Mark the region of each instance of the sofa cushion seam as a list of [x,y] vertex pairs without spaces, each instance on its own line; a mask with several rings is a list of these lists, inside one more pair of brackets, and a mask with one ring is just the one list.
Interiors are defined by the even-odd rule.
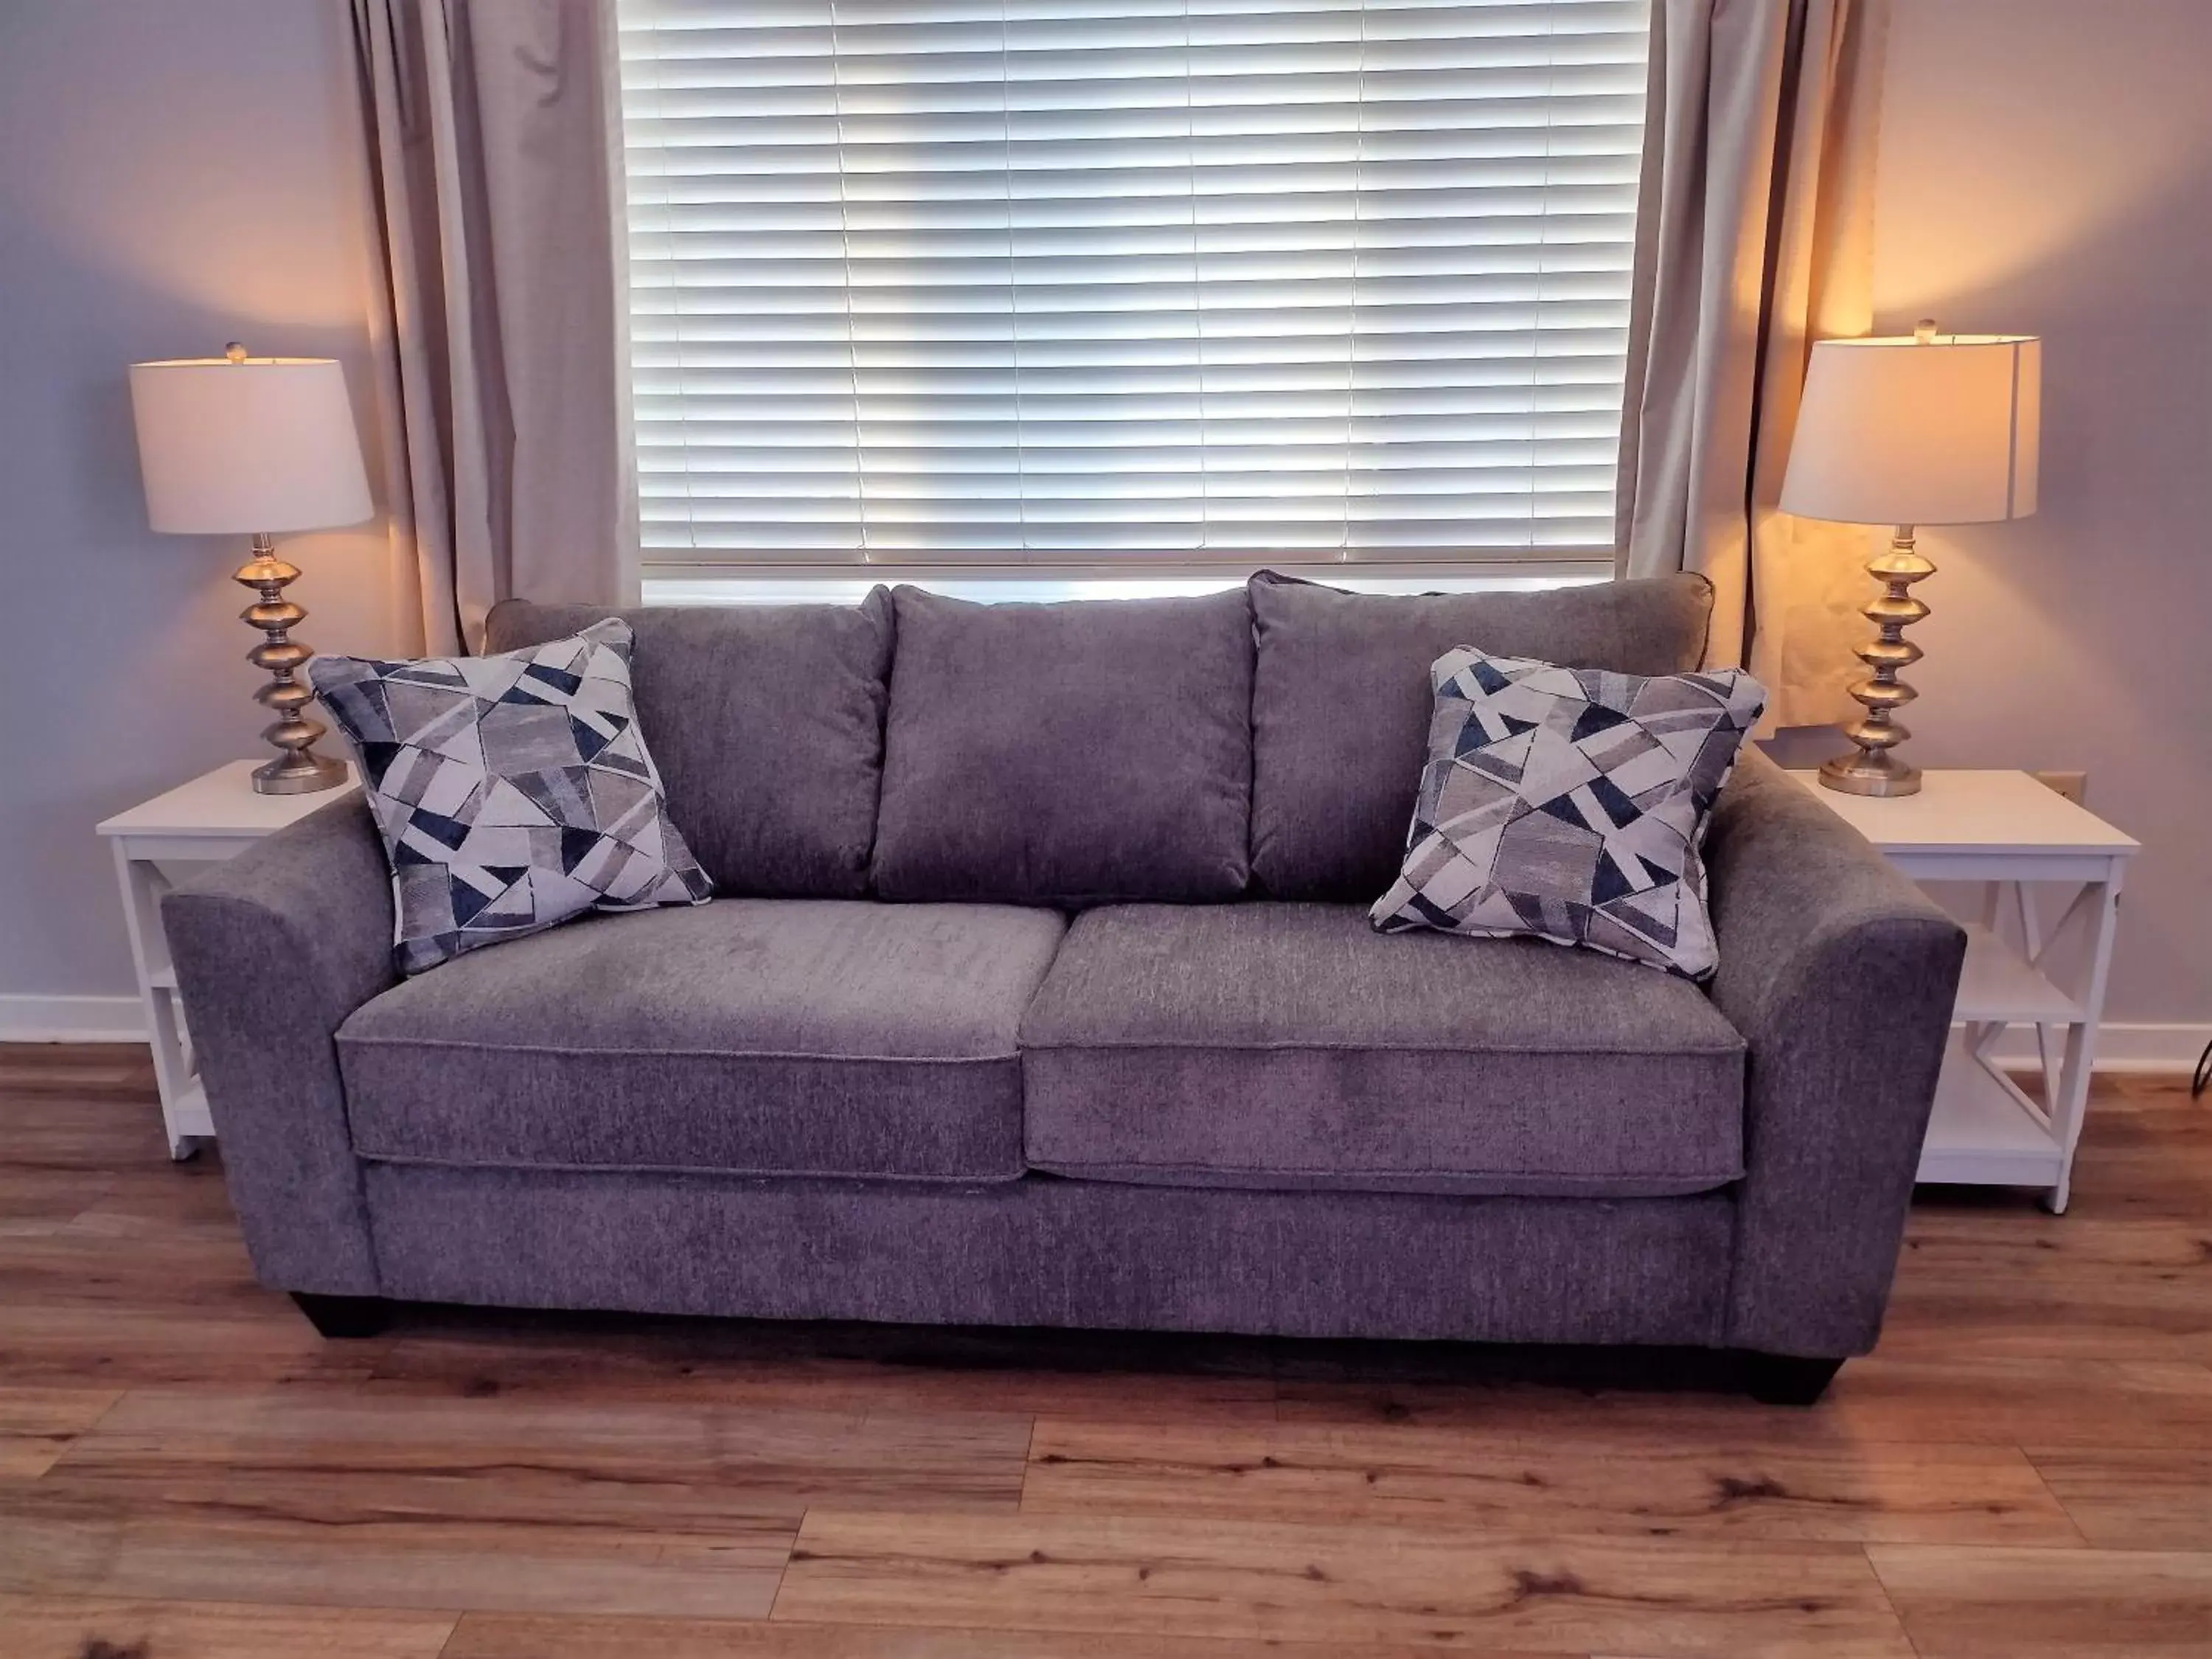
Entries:
[[1131,1051],[1206,1052],[1334,1052],[1386,1054],[1504,1054],[1516,1057],[1613,1058],[1650,1060],[1740,1058],[1748,1053],[1749,1043],[1740,1038],[1735,1045],[1670,1048],[1591,1048],[1392,1042],[1388,1040],[1327,1042],[1298,1040],[1257,1041],[1253,1040],[1024,1042],[1018,1051],[1021,1055],[1049,1053],[1109,1053]]
[[[1713,1181],[1717,1186],[1727,1185],[1745,1176],[1740,1158],[1734,1173],[1717,1176],[1706,1170],[1644,1170],[1614,1171],[1602,1175],[1559,1170],[1471,1170],[1441,1168],[1389,1169],[1289,1168],[1247,1164],[1164,1164],[1138,1160],[1087,1159],[1089,1170],[1115,1169],[1198,1174],[1242,1175],[1304,1179],[1425,1179],[1598,1180],[1630,1179]],[[1030,1168],[1051,1170],[1055,1164],[1079,1171],[1085,1167],[1051,1154],[1026,1153]]]

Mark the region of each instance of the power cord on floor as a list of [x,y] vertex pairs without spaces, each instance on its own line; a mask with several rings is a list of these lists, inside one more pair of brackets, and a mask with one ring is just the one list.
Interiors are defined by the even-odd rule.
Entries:
[[2191,1092],[2192,1099],[2202,1098],[2209,1085],[2212,1085],[2212,1042],[2209,1042],[2206,1048],[2201,1054],[2193,1072]]

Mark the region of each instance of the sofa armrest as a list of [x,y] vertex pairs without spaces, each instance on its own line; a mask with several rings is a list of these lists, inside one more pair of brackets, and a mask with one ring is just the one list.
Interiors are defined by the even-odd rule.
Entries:
[[226,1177],[257,1272],[263,1282],[292,1291],[374,1296],[379,1286],[357,1164],[351,1146],[333,1034],[353,1011],[395,982],[392,899],[386,860],[367,803],[356,794],[319,809],[163,899],[162,921],[220,1142]]
[[1870,1350],[1880,1331],[1951,1018],[1965,947],[1965,932],[1856,832],[1762,754],[1747,752],[1718,803],[1705,851],[1721,962],[1711,995],[1748,1042],[1744,1161],[1729,1319],[1731,1345],[1781,1354],[1838,1358]]

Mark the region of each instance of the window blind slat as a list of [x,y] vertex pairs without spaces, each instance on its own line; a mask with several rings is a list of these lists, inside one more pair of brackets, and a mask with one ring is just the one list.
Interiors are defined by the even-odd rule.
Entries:
[[1280,556],[1547,557],[1610,545],[1641,138],[1649,0],[1357,0],[1279,7],[1264,0],[618,0],[635,440],[644,546],[657,562],[1011,564]]

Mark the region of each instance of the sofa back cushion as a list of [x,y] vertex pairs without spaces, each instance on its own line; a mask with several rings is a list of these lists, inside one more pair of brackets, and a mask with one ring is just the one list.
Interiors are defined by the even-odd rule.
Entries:
[[637,712],[667,787],[667,811],[695,856],[725,895],[849,898],[865,895],[881,773],[884,710],[893,638],[890,593],[879,586],[860,605],[714,606],[628,610],[504,601],[487,618],[487,650],[509,650],[568,635],[606,615],[621,615],[635,630],[632,667]]
[[1249,597],[1243,591],[1188,599],[981,605],[902,586],[894,592],[898,643],[891,676],[884,783],[873,861],[874,888],[884,899],[994,901],[1073,907],[1130,900],[1188,902],[1234,897],[1247,885],[1253,643]]
[[1646,676],[1691,672],[1702,662],[1712,599],[1711,582],[1693,574],[1528,592],[1404,596],[1356,594],[1262,571],[1249,584],[1257,633],[1251,862],[1254,882],[1272,897],[1374,902],[1398,875],[1423,769],[1431,709],[1431,664],[1453,647]]

